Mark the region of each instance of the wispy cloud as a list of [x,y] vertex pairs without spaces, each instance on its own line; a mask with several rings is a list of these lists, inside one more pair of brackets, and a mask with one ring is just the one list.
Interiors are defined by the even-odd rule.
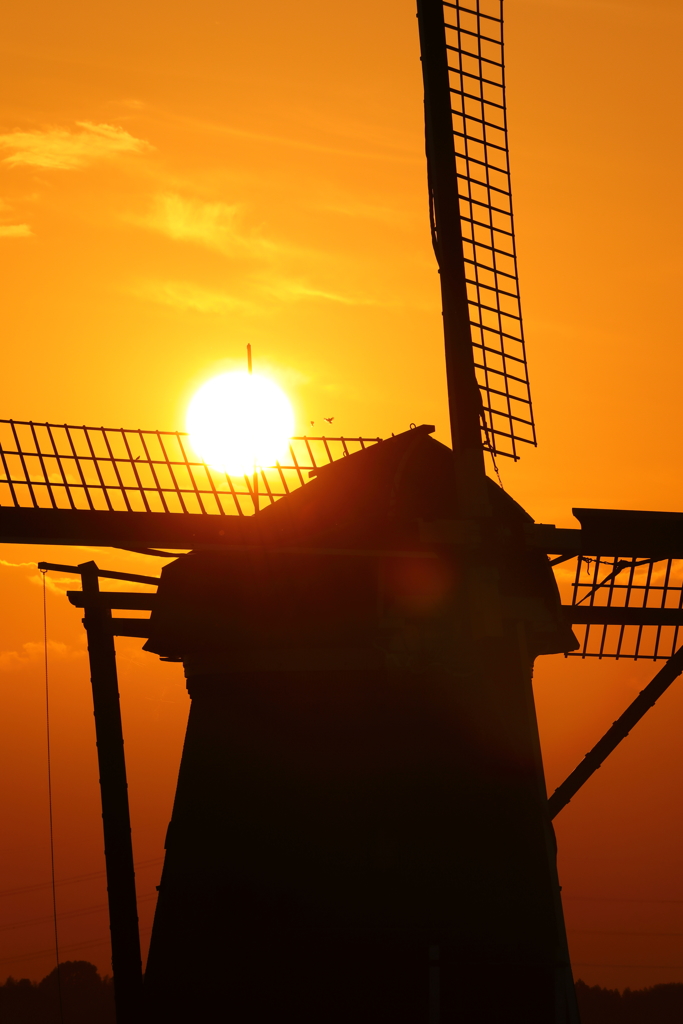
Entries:
[[0,238],[4,237],[9,238],[17,238],[28,237],[33,235],[31,228],[28,224],[15,224],[11,225],[0,225]]
[[[334,134],[346,143],[351,140],[352,146],[312,141],[313,130],[322,129],[329,138],[330,132],[330,119],[320,119],[316,125],[308,115],[305,121],[302,133],[298,137],[292,134],[277,135],[240,128],[225,124],[192,119],[192,125],[205,131],[265,143],[269,148],[278,147],[332,155],[355,159],[417,165],[420,161],[419,155],[414,153],[411,140],[405,141],[389,134],[381,138],[376,124],[349,123],[345,127],[338,123]],[[180,118],[187,124],[188,118]]]
[[290,303],[311,300],[319,300],[352,306],[377,304],[374,300],[346,295],[288,274],[284,268],[301,254],[297,249],[264,238],[260,232],[246,226],[243,206],[217,201],[209,202],[169,192],[156,196],[149,212],[143,217],[132,218],[134,223],[159,232],[174,240],[199,244],[238,260],[239,269],[231,293],[187,282],[167,281],[148,281],[133,290],[138,296],[176,308],[204,313],[240,312],[261,315],[273,308],[273,300]]
[[30,584],[37,585],[42,587],[44,583],[48,591],[63,597],[68,589],[73,589],[76,585],[74,576],[66,577],[56,577],[52,574],[46,572],[45,577],[41,573],[27,577]]
[[187,282],[169,281],[148,281],[131,290],[139,297],[180,310],[219,314],[236,312],[253,315],[267,314],[273,307],[273,300],[290,303],[311,300],[319,300],[351,306],[377,305],[372,299],[350,297],[310,285],[300,281],[285,279],[255,280],[251,278],[241,284],[246,294],[239,296]]
[[368,220],[384,224],[392,227],[403,228],[410,224],[412,220],[410,213],[398,208],[355,202],[339,202],[320,203],[317,208],[323,211],[335,213],[345,218]]
[[[27,642],[17,651],[8,651],[0,652],[0,672],[13,671],[41,663],[44,657],[44,644],[40,642]],[[57,641],[48,641],[48,657],[52,660],[80,659],[85,655],[85,651]]]
[[256,307],[247,299],[236,297],[224,292],[207,288],[187,282],[172,282],[152,281],[144,284],[133,290],[137,296],[181,310],[195,311],[201,313],[221,313],[237,311],[250,312],[256,311]]
[[[18,224],[0,224],[0,237],[13,238],[29,237],[33,235],[30,225],[23,223]],[[12,216],[10,204],[4,200],[0,198],[0,214],[3,214],[3,220]],[[0,565],[4,564],[0,559]]]
[[256,232],[245,231],[240,222],[241,207],[220,202],[206,202],[172,193],[157,196],[148,215],[137,221],[145,227],[158,231],[175,240],[197,243],[230,255],[250,255],[261,258],[275,253],[279,247]]
[[29,166],[53,169],[75,169],[83,167],[97,160],[111,158],[126,153],[138,153],[151,148],[148,142],[134,137],[122,128],[106,124],[95,124],[88,122],[77,122],[78,132],[56,127],[31,131],[17,131],[0,135],[0,147],[10,153],[2,161],[12,166]]
[[24,574],[25,582],[42,587],[44,585],[53,593],[63,596],[67,589],[73,589],[75,585],[75,580],[74,576],[63,577],[55,576],[54,571],[43,574],[37,571],[37,562],[33,561],[23,562],[14,562],[0,558],[0,568],[17,569],[27,569],[34,570],[29,574]]
[[299,301],[307,299],[319,299],[350,306],[367,305],[375,305],[374,300],[343,295],[323,288],[318,288],[301,281],[282,278],[264,285],[264,291],[283,301]]

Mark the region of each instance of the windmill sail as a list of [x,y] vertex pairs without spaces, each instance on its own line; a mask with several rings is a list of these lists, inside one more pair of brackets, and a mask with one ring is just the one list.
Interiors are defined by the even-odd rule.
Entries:
[[79,426],[0,419],[0,542],[32,542],[181,548],[222,545],[240,538],[240,524],[257,509],[269,505],[307,482],[312,471],[379,442],[381,438],[292,437],[287,460],[259,472],[255,490],[253,476],[235,477],[209,467],[194,455],[183,432]]
[[422,0],[418,3],[424,80],[430,201],[434,245],[441,274],[454,448],[472,446],[474,419],[485,451],[518,459],[520,443],[536,443],[520,304],[510,179],[504,74],[502,0]]

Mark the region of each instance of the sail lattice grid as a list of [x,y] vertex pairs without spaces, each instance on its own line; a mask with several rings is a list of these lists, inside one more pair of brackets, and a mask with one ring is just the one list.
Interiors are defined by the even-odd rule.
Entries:
[[381,438],[295,437],[290,442],[288,459],[259,471],[255,476],[235,477],[209,467],[192,452],[187,435],[181,432],[80,426],[0,420],[0,507],[108,511],[188,513],[208,515],[248,515],[308,482],[310,471],[378,442]]
[[462,0],[444,5],[458,187],[471,329],[477,377],[483,400],[483,443],[486,450],[517,459],[519,442],[536,444],[520,304],[510,179],[505,95],[502,0]]
[[683,641],[683,559],[665,558],[636,558],[632,556],[596,557],[578,556],[571,576],[571,563],[565,563],[555,570],[560,590],[571,597],[570,610],[574,631],[581,646],[569,656],[599,658],[663,660],[670,658]]

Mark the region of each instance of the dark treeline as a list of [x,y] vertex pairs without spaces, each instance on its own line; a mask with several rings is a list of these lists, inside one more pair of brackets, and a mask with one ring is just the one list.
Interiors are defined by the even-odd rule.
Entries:
[[59,991],[61,987],[61,1006],[64,1024],[115,1024],[113,985],[110,977],[100,978],[95,966],[85,961],[68,961],[60,964],[58,981],[56,968],[40,982],[36,984],[27,979],[17,981],[10,977],[5,984],[0,986],[0,1023],[5,1024],[61,1024]]
[[[683,1020],[683,984],[662,984],[640,990],[626,989],[623,993],[578,981],[576,985],[582,1024],[681,1024]],[[63,1018],[64,1024],[115,1024],[113,986],[110,977],[100,978],[95,966],[85,961],[69,961],[60,965]],[[0,988],[0,1023],[5,1024],[61,1024],[56,968],[38,984],[25,979],[18,981],[11,978]]]
[[648,988],[637,990],[627,989],[621,992],[596,986],[589,986],[579,980],[576,984],[576,988],[582,1024],[681,1024],[683,1020],[683,984],[677,983],[661,984]]

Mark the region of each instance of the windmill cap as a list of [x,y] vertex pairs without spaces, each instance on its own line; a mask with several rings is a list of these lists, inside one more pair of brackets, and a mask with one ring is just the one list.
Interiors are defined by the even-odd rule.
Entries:
[[[411,424],[409,431],[405,431],[397,435],[392,434],[390,438],[384,439],[383,444],[389,443],[395,438],[399,438],[413,432],[418,432],[430,435],[436,431],[435,425],[425,424],[417,425]],[[334,462],[310,470],[308,475],[311,477],[317,476],[320,472],[331,468],[338,464]]]

